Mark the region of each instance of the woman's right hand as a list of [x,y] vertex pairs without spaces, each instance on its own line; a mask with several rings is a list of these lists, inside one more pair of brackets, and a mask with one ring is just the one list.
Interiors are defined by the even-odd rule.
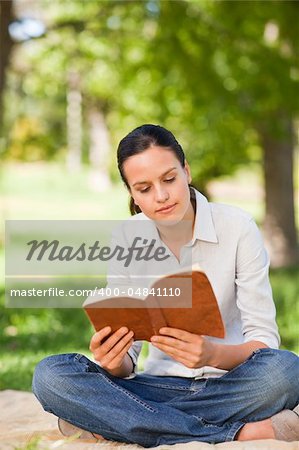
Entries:
[[133,332],[124,327],[119,329],[110,336],[111,331],[111,327],[105,327],[94,334],[91,339],[89,348],[92,353],[95,360],[100,363],[101,367],[113,375],[120,377],[128,376],[133,371],[133,363],[127,352],[133,343]]

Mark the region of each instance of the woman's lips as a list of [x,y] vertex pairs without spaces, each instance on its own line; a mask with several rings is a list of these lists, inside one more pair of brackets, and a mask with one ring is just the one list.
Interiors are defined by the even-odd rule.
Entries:
[[176,205],[177,204],[172,204],[174,205],[170,205],[166,207],[161,208],[155,211],[158,213],[164,214],[168,214],[168,213],[172,212]]

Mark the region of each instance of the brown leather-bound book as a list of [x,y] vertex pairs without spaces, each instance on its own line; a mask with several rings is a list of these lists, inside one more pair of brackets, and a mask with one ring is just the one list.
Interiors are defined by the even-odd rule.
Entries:
[[128,287],[123,290],[119,287],[106,288],[110,295],[108,298],[102,295],[107,291],[99,289],[99,294],[88,298],[82,305],[86,312],[96,331],[100,330],[106,326],[110,326],[113,332],[124,326],[134,332],[134,340],[145,340],[150,341],[151,336],[159,334],[160,327],[170,327],[184,330],[192,333],[223,338],[225,333],[224,327],[217,301],[207,275],[198,267],[190,272],[186,271],[161,277],[148,288]]

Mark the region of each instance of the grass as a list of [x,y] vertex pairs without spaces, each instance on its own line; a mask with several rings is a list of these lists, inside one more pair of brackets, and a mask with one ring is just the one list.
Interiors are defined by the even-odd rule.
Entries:
[[82,353],[91,358],[91,354],[88,349],[90,338],[93,332],[86,315],[81,309],[43,309],[39,310],[23,309],[5,309],[2,302],[0,308],[0,325],[2,332],[0,338],[1,355],[0,366],[0,390],[4,389],[31,390],[31,383],[34,367],[40,360],[49,355],[59,353]]
[[1,198],[0,209],[0,218],[5,219],[37,219],[81,220],[86,218],[90,220],[95,219],[118,220],[128,216],[128,194],[122,185],[115,185],[107,192],[97,192],[91,185],[90,173],[86,167],[77,173],[67,173],[64,167],[54,164],[35,163],[37,164],[10,164],[3,166],[0,172],[0,194]]
[[[122,186],[116,186],[104,194],[91,189],[88,182],[88,170],[83,170],[78,174],[67,175],[62,167],[55,165],[37,164],[39,165],[9,165],[2,169],[0,188],[0,203],[2,207],[0,213],[3,218],[16,219],[121,219],[127,217],[127,194]],[[30,390],[33,371],[36,364],[47,355],[65,352],[83,353],[90,357],[88,349],[92,329],[84,312],[80,309],[9,309],[4,307],[4,282],[0,280],[0,349],[0,389],[9,389]],[[277,318],[282,338],[282,347],[299,353],[299,300],[299,268],[293,269],[271,271],[271,279],[277,310]],[[4,268],[3,253],[0,248],[0,266]],[[252,210],[261,211],[261,205],[252,205]],[[142,367],[146,352],[146,347],[142,354],[140,365]],[[237,200],[223,199],[228,203],[236,204]],[[3,240],[3,227],[0,232]],[[243,206],[240,198],[239,206]]]
[[15,450],[38,450],[41,448],[39,444],[40,444],[40,439],[39,437],[35,437],[31,439],[26,444],[16,447]]
[[34,367],[41,359],[47,355],[64,352],[88,353],[88,345],[92,330],[87,318],[82,310],[70,309],[43,309],[39,310],[23,309],[4,309],[2,302],[0,325],[3,332],[1,338],[1,347],[2,351],[0,365],[0,389],[9,388],[30,390],[31,381]]
[[60,439],[57,440],[46,446],[45,447],[45,442],[42,442],[42,436],[35,436],[31,438],[30,438],[28,442],[14,448],[14,450],[38,450],[42,449],[44,450],[48,450],[61,447],[64,447],[64,445],[71,444],[72,442],[77,440],[80,434],[81,433],[77,433],[72,436],[66,438]]
[[[0,362],[0,389],[30,390],[34,367],[41,359],[51,354],[74,352],[91,356],[88,350],[89,342],[92,333],[92,329],[87,318],[82,310],[74,309],[44,309],[40,310],[22,309],[4,309],[4,291],[2,291],[0,307],[0,327],[2,331],[0,338],[1,357]],[[299,336],[298,332],[299,316],[299,307],[298,303],[299,289],[297,281],[299,277],[299,268],[284,270],[276,270],[271,273],[271,281],[277,309],[277,319],[282,339],[281,347],[299,353]],[[138,367],[142,368],[146,352],[145,347]]]
[[272,271],[270,277],[275,302],[277,310],[277,320],[280,333],[282,337],[282,348],[291,350],[298,354],[299,354],[299,285],[298,281],[299,279],[299,268],[297,267],[287,269],[283,269]]

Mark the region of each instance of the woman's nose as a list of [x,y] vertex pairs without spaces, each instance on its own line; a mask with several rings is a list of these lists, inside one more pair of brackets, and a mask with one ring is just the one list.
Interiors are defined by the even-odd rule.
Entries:
[[156,201],[162,203],[168,200],[169,198],[169,194],[167,190],[164,188],[160,187],[155,189],[157,190],[155,191],[156,195]]

